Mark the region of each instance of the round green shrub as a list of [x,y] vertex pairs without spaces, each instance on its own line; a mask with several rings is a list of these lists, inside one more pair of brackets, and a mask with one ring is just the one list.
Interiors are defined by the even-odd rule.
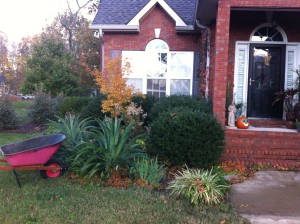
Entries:
[[61,103],[60,102],[59,108],[59,112],[60,116],[66,116],[64,115],[68,112],[74,112],[75,114],[79,114],[84,107],[87,106],[91,98],[89,97],[65,97]]
[[[154,104],[157,100],[154,96],[150,95],[134,95],[132,98],[132,102],[136,103],[139,106],[141,106],[145,114],[149,115],[150,112]],[[149,116],[146,116],[144,120],[143,119],[144,123],[143,126],[148,126],[150,124],[150,120]]]
[[5,98],[1,98],[0,101],[0,130],[11,129],[15,128],[17,127],[19,123],[19,119],[18,119],[16,114],[13,108],[12,104],[9,100]]
[[103,113],[102,110],[102,102],[105,98],[106,100],[106,95],[101,93],[95,97],[93,97],[89,100],[88,104],[84,107],[82,109],[80,113],[81,114],[81,118],[87,118],[89,117],[98,118],[101,120],[103,120],[105,116],[105,115],[109,115],[107,113]]
[[55,115],[57,114],[58,110],[58,103],[56,99],[51,97],[50,94],[40,93],[42,94],[37,95],[29,108],[29,112],[28,114],[30,119],[35,123],[47,123],[49,118],[50,121],[51,120],[55,119]]
[[161,113],[165,111],[169,112],[174,109],[172,108],[178,107],[185,108],[189,108],[189,110],[198,111],[209,114],[212,114],[212,105],[210,101],[206,99],[193,96],[185,95],[172,95],[164,98],[161,98],[156,101],[150,111],[149,115],[150,121],[154,121],[157,117],[158,118]]
[[186,164],[190,167],[205,168],[209,168],[216,163],[221,156],[224,149],[224,129],[212,115],[186,108],[185,110],[177,107],[173,109],[173,112],[162,112],[158,118],[150,125],[150,130],[146,138],[146,151],[152,156],[157,156],[161,160],[170,162],[173,165],[182,165]]

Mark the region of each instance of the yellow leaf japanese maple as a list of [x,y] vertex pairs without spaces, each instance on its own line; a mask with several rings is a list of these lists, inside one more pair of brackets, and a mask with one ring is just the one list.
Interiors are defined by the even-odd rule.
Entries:
[[133,92],[133,86],[128,86],[126,82],[128,80],[124,77],[130,73],[130,63],[126,63],[122,68],[122,62],[120,57],[114,59],[106,60],[106,64],[103,73],[98,70],[97,69],[94,73],[96,81],[99,84],[101,92],[107,95],[107,99],[102,101],[102,112],[111,112],[114,117],[116,118],[126,111],[126,107],[131,101],[132,96]]

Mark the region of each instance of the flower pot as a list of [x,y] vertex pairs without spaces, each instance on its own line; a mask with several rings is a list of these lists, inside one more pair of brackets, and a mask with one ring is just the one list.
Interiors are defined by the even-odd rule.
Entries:
[[296,127],[295,121],[286,121],[286,127],[289,129],[295,129]]

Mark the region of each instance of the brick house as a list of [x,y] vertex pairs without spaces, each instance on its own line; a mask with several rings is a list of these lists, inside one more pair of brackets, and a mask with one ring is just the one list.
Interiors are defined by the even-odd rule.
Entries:
[[133,67],[132,74],[128,77],[129,83],[133,84],[144,93],[151,94],[160,97],[172,94],[184,94],[203,95],[213,100],[213,113],[225,127],[226,103],[227,91],[235,102],[245,105],[243,112],[250,120],[252,127],[247,130],[226,129],[226,151],[224,158],[234,161],[246,163],[258,162],[265,163],[276,163],[280,165],[297,164],[300,160],[300,134],[295,131],[284,128],[285,115],[282,104],[272,105],[274,98],[274,93],[280,90],[292,87],[296,77],[294,70],[299,68],[300,62],[300,33],[296,22],[300,17],[300,0],[281,1],[275,0],[260,1],[256,0],[139,0],[102,0],[98,12],[89,28],[99,33],[103,40],[102,53],[104,66],[106,58],[122,55],[123,59],[129,60]]

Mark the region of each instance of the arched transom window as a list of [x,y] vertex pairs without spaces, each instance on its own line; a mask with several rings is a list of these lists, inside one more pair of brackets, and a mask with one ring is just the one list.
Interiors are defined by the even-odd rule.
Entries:
[[273,41],[280,42],[286,42],[287,40],[286,34],[285,33],[281,28],[277,26],[273,26],[270,24],[264,24],[262,25],[261,25],[254,30],[250,38],[251,41],[270,42],[275,42]]

